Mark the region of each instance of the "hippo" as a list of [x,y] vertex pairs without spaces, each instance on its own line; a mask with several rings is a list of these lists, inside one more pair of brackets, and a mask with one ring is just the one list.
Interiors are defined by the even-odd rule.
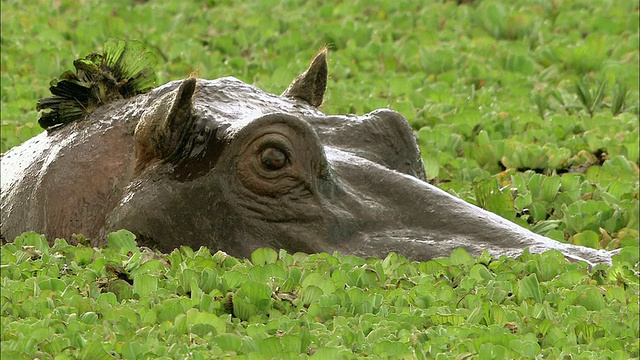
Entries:
[[6,242],[28,230],[44,234],[50,239],[69,238],[74,234],[84,234],[94,246],[104,245],[108,233],[124,228],[136,234],[138,243],[166,253],[182,245],[220,250],[237,257],[248,257],[257,248],[268,247],[303,253],[335,252],[360,256],[384,257],[392,251],[419,262],[448,255],[458,247],[476,256],[486,249],[492,255],[518,256],[525,248],[537,253],[555,248],[569,258],[593,264],[611,262],[611,252],[558,242],[535,233],[458,198],[428,183],[414,132],[402,114],[383,108],[364,115],[327,115],[319,110],[327,85],[327,51],[321,49],[309,66],[280,96],[270,94],[230,76],[211,80],[191,78],[173,81],[142,94],[104,104],[81,119],[49,130],[8,151],[1,159],[1,235]]

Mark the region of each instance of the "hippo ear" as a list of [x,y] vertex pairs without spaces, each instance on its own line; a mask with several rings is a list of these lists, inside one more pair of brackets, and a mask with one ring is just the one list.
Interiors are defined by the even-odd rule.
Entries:
[[138,165],[153,158],[159,158],[171,161],[178,157],[185,142],[185,137],[189,134],[195,120],[193,113],[193,99],[196,83],[196,78],[190,78],[183,81],[179,88],[165,95],[154,103],[148,111],[142,117],[135,130],[136,145],[138,158]]
[[297,98],[301,99],[316,107],[320,106],[323,102],[323,98],[327,83],[327,48],[323,47],[312,61],[308,69],[296,78],[292,82],[281,96]]

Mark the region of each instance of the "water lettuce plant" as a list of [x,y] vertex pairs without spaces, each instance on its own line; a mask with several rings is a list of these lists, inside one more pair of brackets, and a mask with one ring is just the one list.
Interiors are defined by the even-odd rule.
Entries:
[[2,332],[1,357],[15,359],[62,359],[85,358],[110,359],[173,358],[302,359],[350,358],[461,359],[561,358],[568,356],[582,358],[627,359],[639,356],[638,253],[626,247],[614,260],[612,267],[600,265],[590,269],[583,263],[568,263],[560,253],[552,251],[541,254],[524,253],[518,258],[494,258],[485,253],[475,259],[459,248],[448,257],[425,262],[411,262],[393,252],[383,259],[326,254],[290,254],[283,250],[259,249],[248,259],[237,259],[220,252],[182,247],[167,255],[136,246],[134,235],[124,230],[108,235],[108,246],[102,249],[71,245],[59,238],[51,247],[41,234],[26,233],[0,248]]

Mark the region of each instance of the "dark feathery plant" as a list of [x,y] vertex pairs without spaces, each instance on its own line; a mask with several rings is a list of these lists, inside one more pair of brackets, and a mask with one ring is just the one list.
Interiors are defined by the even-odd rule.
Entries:
[[53,96],[39,99],[36,107],[37,111],[50,110],[42,113],[38,123],[44,129],[71,122],[93,111],[102,105],[116,100],[126,98],[149,91],[155,86],[156,80],[154,69],[157,63],[157,56],[151,52],[140,42],[111,39],[106,41],[103,54],[93,53],[73,62],[76,72],[68,70],[61,74],[59,78],[51,81],[50,90]]

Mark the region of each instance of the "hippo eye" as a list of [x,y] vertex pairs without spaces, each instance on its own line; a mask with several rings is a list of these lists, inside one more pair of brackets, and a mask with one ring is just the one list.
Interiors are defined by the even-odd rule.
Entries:
[[263,166],[267,169],[273,171],[281,169],[287,165],[289,159],[285,153],[281,150],[277,148],[272,147],[268,147],[261,151],[260,156],[260,160]]

